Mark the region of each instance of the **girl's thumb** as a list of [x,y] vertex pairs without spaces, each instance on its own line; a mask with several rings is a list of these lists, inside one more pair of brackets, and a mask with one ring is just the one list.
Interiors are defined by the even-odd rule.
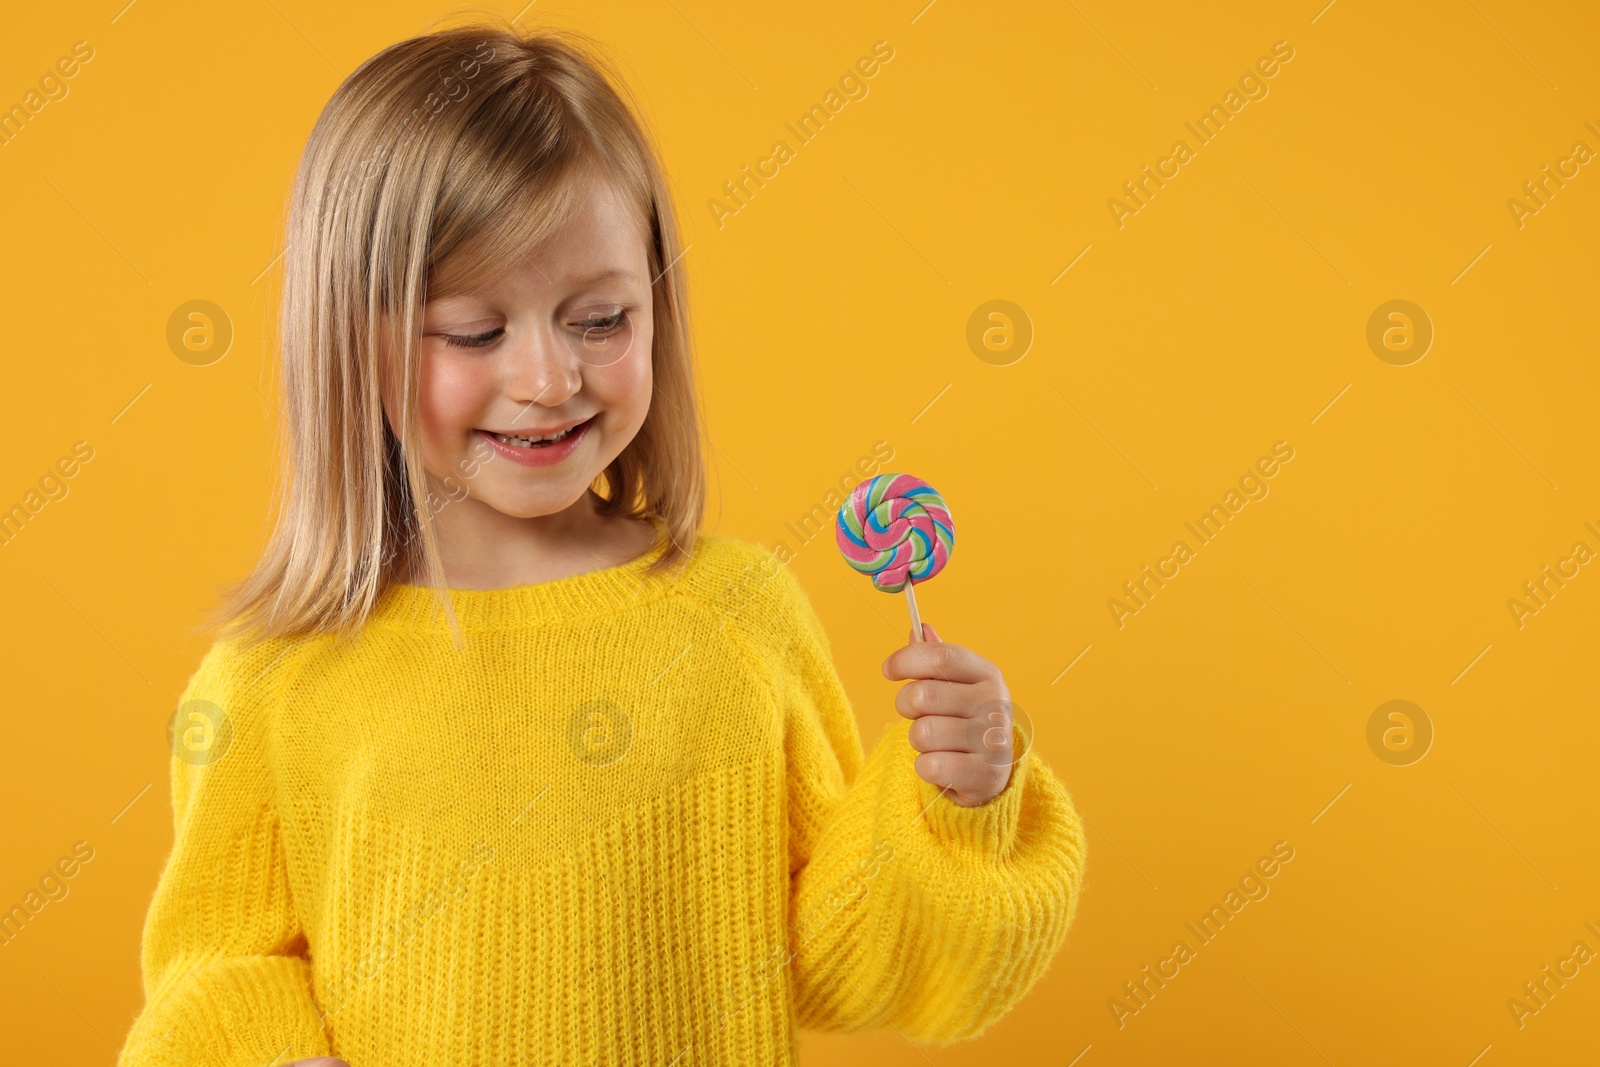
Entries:
[[941,640],[931,623],[923,622],[924,640],[934,642],[941,642]]

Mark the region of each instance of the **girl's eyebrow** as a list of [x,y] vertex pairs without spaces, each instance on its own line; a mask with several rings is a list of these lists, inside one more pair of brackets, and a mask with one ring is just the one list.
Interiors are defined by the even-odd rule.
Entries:
[[631,281],[636,279],[636,275],[632,271],[622,268],[608,268],[583,276],[573,279],[574,284],[587,285],[609,280],[618,280]]
[[[567,284],[579,287],[588,286],[609,280],[636,281],[639,276],[632,271],[618,266],[599,270],[592,273],[571,279]],[[478,300],[489,300],[494,298],[494,286],[484,286],[469,290],[465,290],[445,296],[433,298],[426,303],[436,309],[440,304],[454,311],[456,302]]]
[[[571,279],[569,283],[581,286],[611,280],[635,281],[638,276],[632,271],[625,268],[613,267],[603,269]],[[485,285],[472,289],[459,291],[446,296],[436,297],[428,303],[447,303],[458,300],[477,299],[491,299],[495,294],[495,286]]]

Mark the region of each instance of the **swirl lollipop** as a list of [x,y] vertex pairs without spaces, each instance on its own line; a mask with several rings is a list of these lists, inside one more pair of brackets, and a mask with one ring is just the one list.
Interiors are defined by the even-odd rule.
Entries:
[[953,523],[946,502],[928,483],[907,474],[882,474],[856,486],[838,512],[836,527],[837,544],[847,563],[856,570],[871,575],[875,587],[890,594],[904,589],[912,622],[913,641],[922,641],[921,623],[912,586],[935,576],[948,561],[954,542]]

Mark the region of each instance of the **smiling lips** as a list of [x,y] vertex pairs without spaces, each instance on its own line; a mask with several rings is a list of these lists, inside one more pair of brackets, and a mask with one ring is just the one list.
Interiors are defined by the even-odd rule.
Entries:
[[550,431],[537,433],[482,430],[502,443],[518,447],[531,447],[541,444],[547,444],[562,440],[579,427],[587,423],[591,417],[573,421]]
[[496,454],[521,466],[551,466],[560,463],[575,452],[597,420],[597,414],[546,434],[508,433],[478,429],[474,432],[487,441]]

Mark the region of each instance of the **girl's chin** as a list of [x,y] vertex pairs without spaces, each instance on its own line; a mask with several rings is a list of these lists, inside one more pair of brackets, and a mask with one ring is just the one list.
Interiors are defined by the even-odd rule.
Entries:
[[580,483],[574,478],[570,483],[564,478],[559,486],[554,484],[543,486],[537,494],[510,488],[475,493],[474,498],[487,507],[510,518],[531,519],[559,514],[583,504],[594,478]]

